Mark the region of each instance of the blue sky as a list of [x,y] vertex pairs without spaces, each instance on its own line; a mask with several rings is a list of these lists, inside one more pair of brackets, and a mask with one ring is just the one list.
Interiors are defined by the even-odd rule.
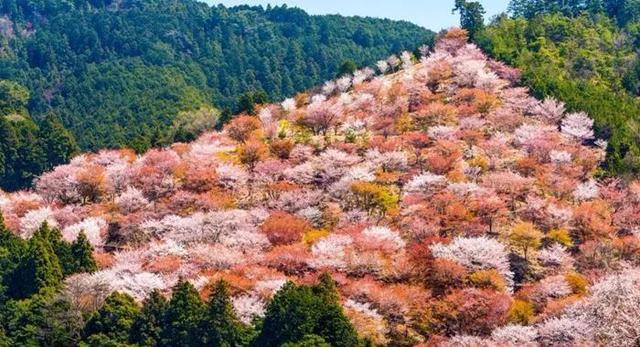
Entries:
[[[366,16],[406,20],[436,31],[459,24],[459,16],[450,14],[455,0],[330,0],[202,0],[210,4],[217,4],[221,3],[227,6],[232,6],[245,4],[266,6],[267,4],[278,5],[285,4],[301,8],[312,14],[334,14]],[[509,0],[480,0],[487,12],[487,18],[506,10]]]

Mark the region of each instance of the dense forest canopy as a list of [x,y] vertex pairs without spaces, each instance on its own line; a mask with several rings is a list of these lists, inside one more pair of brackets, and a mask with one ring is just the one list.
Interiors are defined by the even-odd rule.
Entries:
[[496,58],[521,69],[523,73],[522,83],[531,89],[536,96],[543,98],[548,96],[563,100],[571,111],[587,111],[595,120],[597,135],[609,141],[608,156],[603,166],[605,175],[636,175],[640,173],[640,100],[640,58],[637,47],[640,42],[640,2],[632,0],[512,0],[509,7],[509,14],[498,16],[485,26],[467,19],[479,13],[472,5],[479,3],[463,1],[462,24],[475,33],[474,40],[487,52]]
[[[0,80],[15,83],[29,93],[21,114],[29,114],[37,127],[51,115],[69,130],[82,150],[129,147],[139,151],[178,140],[193,139],[203,127],[210,127],[231,113],[214,109],[239,111],[238,98],[246,94],[266,94],[266,99],[279,100],[334,77],[343,63],[351,61],[356,66],[370,65],[377,59],[402,50],[411,50],[432,41],[433,33],[410,23],[379,19],[335,16],[310,16],[300,9],[283,7],[211,7],[195,0],[128,0],[124,1],[52,0],[1,0],[0,5]],[[30,178],[51,167],[52,163],[44,161],[25,173],[11,162],[4,164],[20,174],[21,180],[2,180],[2,189],[13,189],[31,184]],[[208,115],[201,128],[183,129],[181,125],[191,123],[189,116],[201,120],[204,114]],[[181,112],[183,121],[174,122]]]

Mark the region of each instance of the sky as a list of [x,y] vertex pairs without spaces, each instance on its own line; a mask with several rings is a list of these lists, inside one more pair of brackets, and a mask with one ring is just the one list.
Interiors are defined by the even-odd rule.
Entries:
[[[210,4],[223,4],[227,7],[246,4],[267,6],[267,4],[278,5],[286,4],[291,7],[298,7],[311,14],[341,14],[347,16],[358,15],[409,21],[435,31],[460,24],[458,14],[451,14],[454,0],[330,0],[202,0]],[[509,0],[480,0],[487,13],[487,19],[506,10]]]

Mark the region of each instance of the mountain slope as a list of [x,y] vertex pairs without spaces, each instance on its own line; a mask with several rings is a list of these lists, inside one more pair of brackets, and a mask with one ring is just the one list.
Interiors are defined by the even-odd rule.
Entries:
[[[604,157],[606,143],[593,137],[593,122],[585,113],[565,113],[563,104],[550,98],[542,102],[529,96],[526,89],[515,87],[519,72],[489,59],[466,39],[464,31],[453,30],[443,36],[432,51],[418,63],[408,53],[401,56],[403,69],[375,77],[364,71],[325,84],[317,94],[300,94],[277,105],[264,105],[255,116],[239,115],[220,132],[208,132],[192,143],[176,143],[165,149],[154,149],[139,157],[125,150],[86,154],[40,177],[35,191],[3,195],[0,204],[8,228],[27,240],[43,221],[62,230],[63,237],[72,241],[83,230],[94,247],[100,271],[72,276],[59,286],[67,289],[56,299],[77,303],[77,298],[101,298],[115,289],[141,300],[156,288],[167,294],[180,278],[190,281],[204,293],[209,293],[211,280],[224,279],[231,284],[235,311],[246,325],[265,314],[265,306],[286,281],[314,284],[321,273],[330,272],[336,280],[343,308],[360,335],[378,345],[582,345],[586,344],[629,345],[636,341],[640,281],[638,235],[640,208],[639,182],[597,181],[593,176]],[[281,337],[308,328],[283,324]],[[86,314],[87,307],[70,305]],[[5,326],[8,336],[19,335]],[[387,62],[377,64],[387,73]]]
[[537,97],[543,98],[548,96],[564,100],[569,111],[586,111],[594,118],[597,135],[609,141],[607,160],[603,163],[604,173],[611,175],[637,176],[640,172],[640,124],[637,117],[640,112],[640,56],[638,52],[638,29],[640,9],[635,1],[600,0],[590,1],[558,1],[512,0],[511,4],[512,18],[506,15],[498,17],[476,36],[476,41],[491,56],[521,69],[523,73],[523,84],[529,87]]
[[56,114],[73,133],[82,149],[129,146],[141,151],[171,139],[169,129],[177,113],[211,106],[234,107],[236,99],[244,92],[266,91],[271,99],[281,99],[333,77],[346,59],[359,65],[372,64],[375,58],[431,42],[434,33],[407,22],[334,16],[310,16],[298,9],[249,7],[211,7],[193,0],[132,0],[122,1],[56,0],[34,1],[1,0],[2,48],[0,63],[0,77],[23,84],[32,92],[28,110],[37,121],[49,113]]

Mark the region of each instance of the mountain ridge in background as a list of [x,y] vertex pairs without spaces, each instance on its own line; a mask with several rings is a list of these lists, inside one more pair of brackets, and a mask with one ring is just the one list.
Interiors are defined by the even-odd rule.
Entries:
[[[0,4],[0,79],[7,80],[28,92],[28,98],[18,107],[25,118],[31,117],[40,126],[49,115],[69,130],[81,150],[130,147],[138,151],[184,138],[191,139],[201,130],[181,126],[199,119],[210,126],[220,119],[220,111],[227,108],[236,111],[253,103],[282,99],[334,77],[345,61],[360,66],[372,64],[377,58],[430,43],[435,34],[414,24],[382,19],[332,16],[311,16],[297,8],[239,6],[234,8],[214,7],[192,0],[67,1],[63,0],[28,1],[2,0]],[[27,186],[33,176],[65,161],[47,162],[41,154],[50,150],[41,146],[24,152],[35,153],[21,163],[8,161],[5,165],[16,172],[5,189]]]

